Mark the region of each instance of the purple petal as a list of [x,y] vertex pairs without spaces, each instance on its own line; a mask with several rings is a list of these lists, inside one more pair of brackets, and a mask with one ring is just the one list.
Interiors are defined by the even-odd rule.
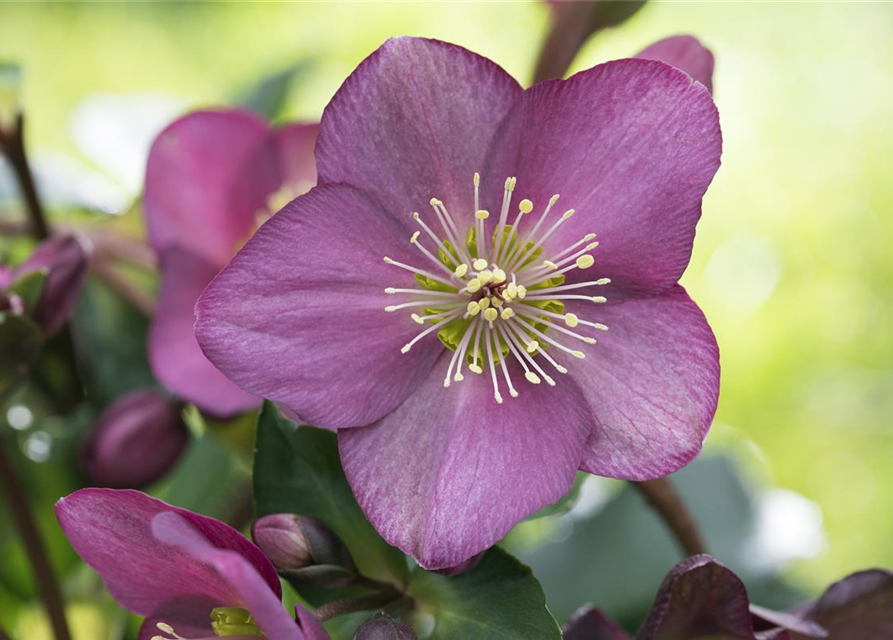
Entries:
[[776,627],[776,629],[770,629],[757,633],[758,638],[765,636],[772,639],[783,635],[779,630],[789,630],[798,632],[809,638],[827,638],[828,634],[821,626],[811,621],[802,619],[799,615],[791,613],[774,611],[754,604],[750,604],[750,611],[755,622],[765,627]]
[[[893,638],[893,572],[879,569],[874,569],[855,573],[831,585],[816,603],[805,612],[804,617],[820,624],[829,632],[828,640],[841,640]],[[800,640],[801,636],[793,634],[794,640]]]
[[[339,445],[344,469],[359,504],[385,540],[416,558],[423,567],[434,569],[456,566],[499,541],[515,523],[546,505],[555,502],[571,488],[591,419],[579,390],[571,380],[562,379],[556,387],[524,385],[518,398],[507,397],[501,406],[495,402],[489,380],[469,373],[465,381],[444,389],[443,381],[452,352],[446,352],[403,405],[370,427],[339,432]],[[520,370],[515,370],[514,380],[523,379]]]
[[699,555],[685,560],[674,568],[663,581],[649,615],[637,636],[637,640],[691,640],[712,636],[736,638],[743,640],[754,640],[754,633],[748,606],[748,597],[744,584],[733,572],[709,556]]
[[273,135],[279,151],[280,162],[286,182],[296,187],[299,193],[304,193],[317,183],[317,173],[315,157],[315,147],[319,129],[319,124],[298,123],[288,125],[274,131]]
[[702,84],[712,93],[712,79],[714,68],[714,58],[710,50],[705,47],[695,38],[689,35],[677,35],[657,41],[640,52],[634,57],[643,59],[656,60],[666,63],[686,73],[694,79]]
[[138,640],[151,640],[159,635],[158,623],[163,623],[171,626],[177,634],[189,639],[202,640],[206,638],[213,640],[218,638],[212,628],[210,612],[219,605],[218,601],[205,598],[194,598],[182,597],[162,604],[154,614],[146,617],[141,626],[138,636]]
[[304,640],[304,634],[281,605],[281,594],[275,594],[250,562],[240,554],[231,550],[218,548],[183,516],[173,512],[161,512],[152,519],[152,530],[156,539],[184,552],[189,557],[212,569],[238,596],[238,600],[220,603],[224,606],[240,606],[250,612],[268,638],[280,640]]
[[340,88],[324,112],[316,155],[321,183],[346,182],[373,193],[389,211],[401,215],[424,210],[432,196],[439,198],[466,229],[473,219],[473,173],[482,171],[487,144],[514,100],[522,93],[519,84],[496,64],[461,47],[434,40],[404,37],[388,40],[377,51],[366,58]]
[[12,279],[15,280],[27,274],[42,270],[47,270],[47,278],[35,309],[26,310],[43,329],[48,336],[53,336],[63,327],[73,312],[87,272],[91,250],[86,240],[73,235],[48,239],[37,247],[30,257],[13,270]]
[[262,119],[244,111],[203,111],[190,114],[176,121],[163,131],[152,145],[148,159],[144,203],[150,242],[159,253],[177,245],[220,267],[225,264],[254,228],[258,211],[264,208],[267,196],[277,190],[283,179],[276,147],[270,143],[269,129]]
[[689,261],[702,197],[720,164],[721,140],[717,111],[706,89],[681,72],[656,61],[630,59],[605,63],[567,79],[543,82],[526,91],[507,117],[491,150],[486,178],[487,202],[494,202],[506,176],[517,176],[516,198],[531,198],[535,208],[527,224],[532,224],[553,194],[560,194],[559,211],[574,208],[577,214],[560,227],[546,248],[557,253],[589,233],[597,233],[601,244],[592,255],[597,260],[591,272],[572,271],[567,275],[570,283],[591,273],[613,279],[612,293],[659,293],[676,283]]
[[330,640],[330,636],[326,631],[323,625],[318,618],[299,604],[295,604],[296,620],[299,626],[307,640]]
[[593,605],[588,605],[575,613],[563,629],[563,640],[632,640],[630,636],[604,613]]
[[599,343],[587,351],[585,360],[574,360],[567,365],[589,402],[595,422],[583,456],[581,469],[597,475],[635,480],[645,480],[669,474],[691,461],[700,451],[716,409],[719,389],[719,354],[715,338],[701,311],[681,286],[677,285],[665,293],[649,298],[595,306],[568,305],[579,317],[607,324],[609,331],[597,334]]
[[423,340],[404,356],[400,348],[420,331],[407,314],[384,312],[397,296],[385,295],[384,289],[406,280],[405,272],[382,261],[385,255],[405,263],[416,259],[407,222],[399,221],[355,188],[333,185],[319,187],[292,202],[265,224],[208,287],[197,304],[196,337],[208,358],[245,390],[288,406],[301,420],[325,428],[361,427],[378,419],[398,406],[418,383],[442,349],[438,340]]
[[225,604],[238,595],[229,585],[220,581],[212,570],[183,551],[173,550],[153,537],[151,522],[161,512],[173,512],[186,519],[203,534],[215,548],[236,552],[253,566],[277,598],[281,597],[281,587],[274,568],[258,549],[241,534],[224,523],[170,505],[134,490],[82,489],[58,501],[55,510],[63,530],[77,553],[99,573],[112,596],[124,607],[135,613],[146,616],[153,615],[168,602],[183,598],[199,598]]
[[200,294],[217,273],[219,269],[194,253],[175,247],[164,252],[161,257],[161,285],[157,310],[151,326],[148,342],[149,359],[154,373],[160,381],[179,396],[218,416],[227,416],[259,406],[259,399],[239,388],[209,361],[201,351],[194,334],[195,314],[193,309]]

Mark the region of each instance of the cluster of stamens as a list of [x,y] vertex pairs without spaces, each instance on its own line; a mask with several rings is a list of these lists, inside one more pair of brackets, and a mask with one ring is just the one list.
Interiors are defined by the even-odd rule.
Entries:
[[[444,381],[444,388],[463,380],[463,365],[477,375],[489,371],[496,401],[502,404],[498,368],[512,398],[518,396],[506,361],[510,356],[520,364],[529,383],[555,385],[555,380],[545,372],[544,364],[563,374],[568,372],[548,351],[552,348],[577,358],[585,358],[585,352],[564,345],[565,337],[591,345],[596,344],[596,338],[573,330],[579,326],[604,331],[608,326],[581,319],[573,313],[564,313],[564,300],[580,300],[596,303],[606,302],[605,296],[580,295],[580,289],[608,284],[607,278],[564,285],[564,274],[576,269],[588,270],[595,262],[589,253],[599,245],[592,232],[566,248],[543,259],[545,244],[558,228],[574,215],[574,209],[567,210],[549,226],[544,225],[560,196],[552,196],[536,223],[527,232],[521,229],[522,218],[533,211],[533,203],[527,199],[521,200],[513,222],[508,224],[509,211],[517,180],[511,177],[506,180],[498,222],[490,243],[485,237],[485,224],[491,213],[479,208],[479,174],[474,175],[474,230],[462,235],[442,201],[435,198],[429,201],[443,233],[437,235],[417,212],[412,215],[422,230],[414,232],[409,241],[426,257],[431,267],[422,269],[384,257],[385,262],[413,273],[422,288],[386,288],[385,293],[411,296],[412,300],[384,308],[389,312],[411,308],[411,318],[420,325],[430,324],[402,348],[403,354],[428,335],[439,334],[446,345],[454,351]],[[437,248],[429,251],[419,238],[424,232]]]
[[[216,607],[211,612],[211,625],[215,635],[219,637],[238,636],[242,637],[247,636],[262,638],[264,637],[250,613],[244,609],[236,607]],[[163,622],[158,622],[155,627],[165,635],[153,635],[150,640],[192,640],[176,633],[172,626]]]

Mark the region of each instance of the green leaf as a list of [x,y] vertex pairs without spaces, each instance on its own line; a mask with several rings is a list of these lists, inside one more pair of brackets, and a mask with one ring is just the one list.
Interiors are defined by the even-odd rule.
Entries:
[[546,607],[545,594],[529,568],[501,549],[493,547],[472,571],[451,577],[420,570],[413,573],[408,590],[421,610],[431,614],[436,619],[431,640],[453,640],[459,638],[474,640],[560,640],[561,633],[557,623]]
[[240,97],[235,100],[236,104],[252,110],[260,114],[270,121],[275,121],[280,115],[287,100],[290,88],[294,78],[305,71],[309,64],[305,62],[301,62],[264,78],[255,85],[251,87]]
[[8,313],[0,313],[0,353],[3,357],[0,361],[0,401],[26,378],[39,354],[43,343],[43,334],[38,325],[26,318]]
[[[281,417],[274,404],[266,401],[258,422],[257,446],[254,467],[254,492],[258,516],[276,513],[294,513],[318,518],[333,530],[347,545],[361,573],[372,578],[402,585],[406,583],[408,570],[404,554],[386,543],[367,520],[354,498],[341,467],[336,433],[307,426],[298,427],[292,422]],[[297,586],[301,594],[309,599],[313,596],[307,589]]]

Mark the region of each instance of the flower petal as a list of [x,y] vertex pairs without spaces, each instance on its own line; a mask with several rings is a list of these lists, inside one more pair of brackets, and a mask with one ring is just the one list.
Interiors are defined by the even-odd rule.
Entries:
[[303,193],[316,184],[317,176],[315,157],[315,147],[319,129],[319,124],[313,123],[293,123],[274,131],[273,136],[277,145],[284,178],[287,183],[292,182],[295,187],[306,186],[298,193]]
[[210,613],[213,608],[219,606],[219,602],[205,598],[192,598],[182,597],[162,604],[154,614],[146,617],[141,626],[138,636],[138,640],[151,640],[159,636],[158,623],[170,625],[177,634],[189,639],[202,640],[206,638],[213,640],[218,638],[211,625],[212,620]]
[[123,606],[131,611],[144,616],[153,615],[167,602],[181,598],[202,598],[220,603],[230,601],[236,594],[230,586],[220,582],[214,572],[182,551],[172,550],[152,535],[151,521],[157,514],[170,511],[183,516],[217,548],[233,551],[246,559],[262,577],[277,597],[281,597],[281,587],[274,568],[258,549],[241,534],[224,523],[170,505],[134,490],[82,489],[58,501],[55,510],[63,530],[77,553],[99,573],[112,596]]
[[148,159],[144,203],[150,242],[159,253],[175,245],[193,252],[219,268],[231,257],[238,245],[249,236],[255,224],[258,211],[264,207],[267,196],[278,188],[283,179],[276,146],[270,143],[270,132],[265,122],[247,111],[196,111],[176,121],[164,130],[152,145]]
[[[828,640],[848,640],[858,638],[893,638],[893,572],[879,569],[873,569],[855,573],[831,585],[816,603],[806,610],[803,616],[820,624],[829,632]],[[794,640],[800,640],[800,636],[793,634]]]
[[321,186],[292,202],[265,224],[208,287],[197,304],[196,336],[207,357],[243,389],[288,406],[301,420],[325,428],[362,426],[375,421],[398,406],[416,386],[442,349],[437,339],[423,340],[404,356],[400,348],[419,332],[417,325],[405,313],[385,313],[384,307],[398,302],[383,289],[414,279],[383,260],[384,255],[405,263],[418,258],[409,240],[408,220],[396,219],[360,190],[342,185]]
[[275,594],[250,562],[237,552],[218,548],[183,516],[173,512],[161,512],[152,519],[152,530],[156,539],[183,552],[191,559],[197,560],[214,571],[238,596],[238,600],[220,604],[227,606],[239,605],[249,611],[267,637],[279,640],[304,640],[303,633],[281,604],[281,594]]
[[[721,137],[717,112],[708,92],[685,74],[660,62],[629,59],[606,63],[575,75],[569,79],[543,82],[527,90],[508,115],[495,140],[489,156],[487,174],[488,202],[500,197],[504,176],[517,176],[516,198],[531,198],[538,213],[553,194],[560,194],[560,211],[572,208],[578,213],[559,228],[547,246],[558,252],[589,233],[598,233],[600,245],[592,256],[597,260],[592,272],[612,279],[616,293],[646,294],[661,292],[676,283],[689,261],[702,198],[720,163]],[[569,283],[588,276],[577,269],[568,274]],[[534,212],[527,225],[540,216]]]
[[577,305],[569,305],[580,317],[604,323],[610,330],[598,334],[599,343],[586,351],[587,357],[567,364],[589,402],[595,422],[583,456],[581,469],[602,476],[641,480],[664,476],[682,467],[699,453],[715,412],[719,388],[719,354],[715,338],[701,311],[681,286],[677,285],[662,295],[580,310]]
[[148,343],[149,359],[154,373],[160,381],[179,396],[218,416],[227,416],[259,406],[261,400],[239,388],[209,361],[201,351],[194,334],[195,304],[201,293],[217,273],[219,269],[196,254],[176,247],[164,251],[161,257],[161,285],[157,309],[150,328]]
[[712,93],[712,79],[714,67],[714,58],[710,50],[705,47],[695,38],[689,35],[678,35],[659,40],[638,53],[635,57],[637,58],[661,61],[683,71],[702,84]]
[[604,613],[599,609],[590,604],[576,612],[563,628],[563,640],[632,640],[628,634]]
[[373,193],[389,211],[401,215],[425,208],[432,197],[439,198],[466,229],[473,219],[473,173],[482,171],[487,145],[503,116],[522,91],[518,83],[496,64],[461,47],[434,40],[405,37],[389,40],[362,62],[337,92],[323,114],[316,156],[321,183],[346,182]]
[[575,382],[562,378],[557,386],[527,384],[518,369],[513,376],[519,383],[519,398],[506,397],[503,405],[496,404],[489,379],[469,374],[466,380],[445,389],[442,384],[452,352],[447,352],[433,367],[419,387],[400,407],[370,427],[339,432],[339,446],[346,476],[363,511],[386,541],[416,558],[421,565],[432,570],[456,566],[497,542],[521,519],[563,496],[571,487],[591,418]]
[[744,585],[734,573],[708,555],[698,555],[689,558],[672,569],[661,585],[650,613],[637,636],[638,640],[695,640],[711,636],[737,638],[743,640],[755,640],[747,593]]
[[330,637],[325,628],[318,618],[300,604],[295,604],[296,620],[307,640],[330,640]]

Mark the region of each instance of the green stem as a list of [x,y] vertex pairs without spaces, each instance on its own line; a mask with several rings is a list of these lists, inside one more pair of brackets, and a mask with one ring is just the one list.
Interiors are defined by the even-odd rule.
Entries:
[[662,519],[675,538],[679,546],[687,556],[707,553],[707,549],[704,539],[696,522],[681,496],[675,488],[668,477],[648,481],[632,483],[641,493]]
[[45,217],[37,192],[32,172],[28,162],[24,142],[24,115],[19,112],[16,123],[11,132],[0,132],[0,147],[9,160],[16,175],[26,204],[33,234],[37,240],[44,240],[50,237],[50,229]]
[[71,640],[64,609],[64,604],[61,593],[50,565],[44,544],[30,509],[22,486],[6,453],[5,442],[0,441],[0,486],[7,497],[15,526],[18,530],[33,570],[37,586],[43,597],[56,640]]

